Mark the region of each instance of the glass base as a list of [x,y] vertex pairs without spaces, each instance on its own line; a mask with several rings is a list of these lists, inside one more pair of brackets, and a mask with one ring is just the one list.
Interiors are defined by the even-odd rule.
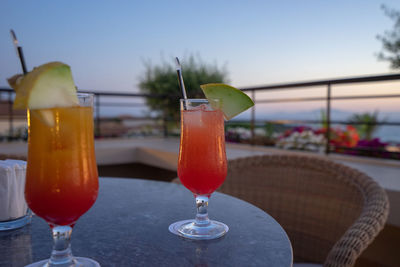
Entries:
[[5,231],[17,229],[22,227],[30,223],[32,215],[29,212],[28,214],[22,217],[12,220],[8,221],[4,221],[0,222],[0,231]]
[[190,220],[179,221],[174,223],[169,226],[169,231],[174,234],[190,239],[200,240],[204,240],[215,239],[223,236],[229,231],[229,227],[223,223],[214,220],[210,220],[210,224],[206,225],[202,225],[200,226],[195,224],[195,220],[194,219]]
[[72,265],[65,264],[49,265],[48,263],[49,259],[44,260],[27,265],[25,267],[70,267],[100,267],[100,264],[97,262],[91,259],[82,257],[74,257],[75,261],[76,259],[76,264]]

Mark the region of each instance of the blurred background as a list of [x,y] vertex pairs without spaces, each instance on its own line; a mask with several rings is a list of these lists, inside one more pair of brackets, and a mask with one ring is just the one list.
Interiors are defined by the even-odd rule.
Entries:
[[[399,1],[380,1],[200,1],[15,1],[3,0],[0,11],[0,88],[9,89],[7,77],[23,72],[9,33],[13,29],[23,50],[28,70],[50,61],[63,61],[71,66],[75,82],[79,90],[99,93],[96,106],[96,137],[129,137],[153,135],[179,135],[177,127],[179,91],[174,62],[175,57],[179,57],[182,64],[184,78],[189,91],[189,97],[201,97],[200,84],[210,82],[224,82],[241,89],[265,87],[273,85],[399,74],[399,49],[388,46],[400,36]],[[327,84],[275,90],[246,91],[256,102],[256,108],[245,112],[227,124],[227,141],[267,145],[290,149],[343,152],[343,148],[376,147],[392,154],[388,157],[398,159],[400,138],[399,78],[372,82],[331,84],[329,110],[327,104]],[[10,110],[9,103],[14,96],[4,90],[0,95],[0,140],[26,139],[25,114]],[[163,99],[129,96],[129,94],[150,94],[168,96]],[[353,150],[353,154],[369,154]],[[13,112],[12,125],[8,116]]]

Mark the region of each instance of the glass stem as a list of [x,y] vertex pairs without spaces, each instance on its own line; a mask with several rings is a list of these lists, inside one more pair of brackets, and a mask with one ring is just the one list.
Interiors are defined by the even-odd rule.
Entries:
[[196,199],[197,215],[196,213],[195,224],[196,226],[203,227],[207,226],[210,224],[210,220],[208,216],[208,212],[207,210],[209,198],[208,196],[198,195],[194,197],[196,198]]
[[72,228],[69,226],[55,226],[52,228],[52,232],[54,244],[53,250],[50,258],[48,266],[60,266],[64,267],[71,266],[75,266],[76,262],[72,255],[71,251],[70,240],[71,240]]

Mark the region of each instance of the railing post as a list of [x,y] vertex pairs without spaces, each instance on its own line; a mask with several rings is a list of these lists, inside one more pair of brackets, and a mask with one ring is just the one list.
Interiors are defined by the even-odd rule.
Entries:
[[99,138],[100,136],[101,138],[100,121],[100,96],[99,94],[95,94],[95,98],[96,114],[96,119],[95,126],[96,132]]
[[[251,144],[254,145],[255,145],[255,105],[254,105],[251,110],[251,140],[252,138]],[[252,94],[251,94],[253,102],[255,103],[255,90],[252,90]]]
[[168,120],[166,115],[165,113],[167,112],[164,112],[163,119],[163,134],[164,138],[167,138],[168,136]]
[[168,98],[165,98],[163,103],[162,118],[163,136],[165,138],[169,137],[168,136],[168,118],[169,120],[168,111]]
[[12,97],[12,93],[10,90],[8,93],[8,111],[9,129],[9,140],[12,140],[14,136],[13,118],[13,111],[12,102],[13,104]]
[[326,118],[327,122],[326,137],[326,141],[325,154],[329,154],[330,152],[330,146],[331,130],[330,132],[331,126],[331,85],[329,82],[327,85],[327,97]]

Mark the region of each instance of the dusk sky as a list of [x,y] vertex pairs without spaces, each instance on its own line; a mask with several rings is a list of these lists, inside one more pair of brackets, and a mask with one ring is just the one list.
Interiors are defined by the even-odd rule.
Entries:
[[[204,62],[217,65],[227,70],[230,85],[238,87],[245,87],[287,82],[393,73],[387,62],[378,61],[376,55],[381,49],[381,43],[375,36],[393,28],[393,21],[385,15],[380,6],[384,4],[391,8],[400,10],[400,0],[372,1],[321,1],[312,0],[294,1],[239,1],[233,0],[169,1],[21,1],[2,0],[0,6],[0,86],[8,87],[6,78],[22,71],[8,32],[13,28],[24,51],[28,69],[50,61],[62,61],[70,65],[78,88],[97,91],[138,92],[137,84],[144,71],[144,62],[149,61],[154,65],[172,61],[175,56],[180,57],[183,67],[189,55],[198,55]],[[376,87],[368,88],[369,92],[392,93],[400,91],[389,85],[377,91]],[[395,111],[396,107],[394,99],[388,106]]]

